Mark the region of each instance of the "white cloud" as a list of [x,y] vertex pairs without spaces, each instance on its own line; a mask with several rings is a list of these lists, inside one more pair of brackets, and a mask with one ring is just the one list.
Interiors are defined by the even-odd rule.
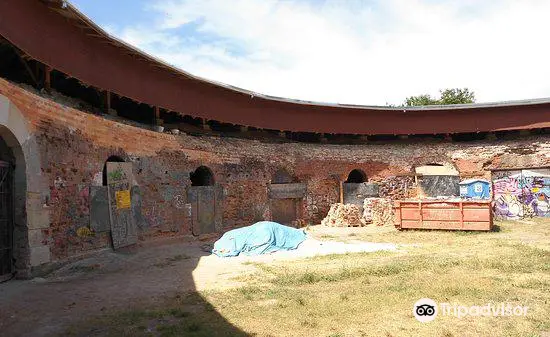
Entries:
[[550,26],[547,15],[550,11],[550,1],[536,0],[468,1],[400,0],[345,1],[333,0],[318,1],[234,0],[164,0],[151,3],[147,7],[157,18],[154,26],[133,25],[115,30],[115,34],[128,42],[193,74],[266,94],[317,101],[363,104],[401,103],[407,96],[425,93],[437,94],[439,89],[451,87],[469,87],[475,91],[479,101],[508,100],[550,96],[550,68],[547,64],[550,57],[550,46],[546,36]]

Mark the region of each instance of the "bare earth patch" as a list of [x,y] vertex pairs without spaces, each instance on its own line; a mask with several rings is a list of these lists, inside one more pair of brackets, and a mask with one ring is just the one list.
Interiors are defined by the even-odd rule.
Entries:
[[[398,231],[389,227],[337,228],[315,226],[307,230],[313,239],[328,242],[396,244],[397,250],[313,256],[287,253],[256,257],[218,258],[203,251],[199,244],[181,242],[120,253],[107,252],[65,267],[44,279],[8,282],[0,285],[0,331],[9,335],[130,336],[409,336],[416,335],[467,336],[538,336],[550,329],[550,220],[539,219],[531,221],[497,223],[497,231],[486,233],[430,231]],[[423,296],[439,301],[468,305],[507,302],[529,306],[527,317],[439,317],[429,324],[416,321],[412,314],[412,305]]]

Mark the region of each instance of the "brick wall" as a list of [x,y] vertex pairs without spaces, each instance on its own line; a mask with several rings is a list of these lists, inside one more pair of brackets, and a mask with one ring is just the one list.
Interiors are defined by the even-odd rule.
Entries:
[[273,173],[283,167],[308,187],[297,213],[307,222],[318,223],[326,214],[331,204],[339,200],[339,180],[344,180],[352,169],[363,169],[370,181],[379,183],[382,195],[403,198],[414,194],[414,179],[410,176],[415,166],[430,163],[440,163],[455,166],[463,177],[479,176],[488,178],[490,169],[508,167],[533,167],[550,166],[550,136],[533,136],[504,141],[392,143],[384,144],[346,145],[284,143],[265,143],[250,140],[213,137],[198,137],[154,132],[69,108],[31,93],[0,78],[0,95],[6,96],[24,115],[33,138],[38,146],[35,155],[39,158],[44,206],[49,210],[49,228],[44,230],[43,244],[49,246],[53,260],[60,260],[83,252],[109,246],[109,235],[82,235],[79,229],[90,225],[89,187],[98,184],[105,161],[110,155],[117,155],[133,163],[134,177],[141,190],[143,223],[139,230],[141,239],[162,235],[189,235],[191,231],[189,220],[181,206],[186,203],[186,192],[190,184],[189,174],[202,164],[214,171],[216,182],[224,188],[223,225],[227,228],[249,224],[269,216],[268,186]]

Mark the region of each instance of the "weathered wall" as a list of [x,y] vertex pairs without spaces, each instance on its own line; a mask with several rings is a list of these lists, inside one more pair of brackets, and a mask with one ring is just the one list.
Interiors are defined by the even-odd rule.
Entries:
[[36,144],[32,154],[39,181],[32,181],[31,187],[37,194],[37,204],[48,213],[39,237],[33,240],[51,255],[35,264],[62,259],[109,245],[108,233],[96,234],[79,229],[90,226],[90,186],[101,185],[101,176],[105,160],[114,154],[132,163],[135,182],[141,193],[141,214],[144,220],[138,223],[140,239],[161,235],[191,235],[191,227],[185,209],[187,188],[191,185],[189,174],[202,164],[209,167],[224,190],[223,225],[227,228],[249,224],[256,220],[269,218],[268,186],[272,175],[282,167],[292,174],[297,181],[307,185],[306,195],[300,203],[297,213],[307,222],[318,223],[326,214],[331,204],[339,200],[339,180],[345,180],[351,169],[360,169],[366,173],[369,182],[379,183],[381,195],[401,198],[415,195],[414,179],[411,175],[415,166],[436,163],[455,166],[462,178],[478,176],[490,179],[490,169],[509,167],[537,167],[550,166],[550,136],[523,137],[513,141],[493,141],[458,143],[446,142],[427,142],[360,145],[339,145],[288,143],[278,144],[240,139],[189,136],[154,132],[69,108],[30,93],[0,78],[0,93],[19,109],[27,122],[31,143]]

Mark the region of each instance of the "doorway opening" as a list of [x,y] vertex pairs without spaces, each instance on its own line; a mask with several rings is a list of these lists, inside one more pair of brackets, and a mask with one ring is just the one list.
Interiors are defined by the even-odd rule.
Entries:
[[11,278],[15,271],[14,258],[14,205],[14,180],[13,171],[15,159],[11,150],[1,137],[0,140],[0,282]]
[[215,184],[214,174],[213,173],[208,167],[204,166],[199,166],[195,171],[190,173],[190,177],[192,184],[191,186],[214,186]]
[[355,169],[350,172],[346,181],[344,182],[347,183],[362,183],[367,182],[367,177],[365,173],[361,170],[359,169]]
[[103,186],[107,186],[107,163],[110,162],[126,162],[120,156],[112,155],[113,156],[109,156],[104,165],[102,173],[102,184]]

